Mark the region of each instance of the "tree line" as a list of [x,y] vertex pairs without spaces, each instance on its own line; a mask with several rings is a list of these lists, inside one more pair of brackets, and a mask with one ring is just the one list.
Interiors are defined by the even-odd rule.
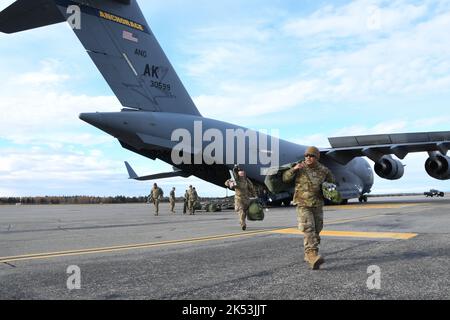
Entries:
[[[102,197],[90,196],[43,196],[41,197],[0,197],[0,205],[14,205],[18,204],[27,205],[62,205],[85,204],[118,204],[141,203],[147,203],[149,198],[148,196],[127,197],[127,196]],[[200,201],[212,199],[214,200],[220,198],[199,198]],[[185,199],[182,197],[177,197],[176,202],[181,202]],[[164,197],[160,202],[169,202],[168,197]]]
[[30,205],[48,205],[52,204],[56,205],[61,204],[109,204],[134,203],[143,203],[147,202],[148,196],[130,197],[123,196],[105,197],[83,196],[46,196],[44,197],[10,197],[0,198],[0,205],[13,205],[17,204]]

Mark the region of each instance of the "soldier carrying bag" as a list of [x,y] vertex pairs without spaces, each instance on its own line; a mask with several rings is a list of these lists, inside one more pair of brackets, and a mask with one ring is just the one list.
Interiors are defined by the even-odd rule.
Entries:
[[337,186],[334,184],[326,182],[325,181],[322,185],[322,189],[323,197],[333,203],[338,204],[342,202],[342,198],[340,192],[337,190]]
[[258,199],[254,199],[252,200],[251,201],[248,210],[247,219],[251,221],[263,221],[264,219],[264,210],[262,205],[259,201]]

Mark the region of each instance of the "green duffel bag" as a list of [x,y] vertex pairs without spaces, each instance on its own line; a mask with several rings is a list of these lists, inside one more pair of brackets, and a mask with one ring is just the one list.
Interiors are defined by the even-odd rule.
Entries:
[[262,205],[257,200],[253,200],[250,205],[248,210],[248,214],[247,216],[248,220],[253,221],[263,221],[264,219],[264,209]]
[[330,200],[332,203],[339,204],[342,202],[342,198],[340,193],[337,189],[337,186],[334,184],[325,182],[325,183],[322,184],[322,190],[324,198]]
[[208,205],[208,210],[206,211],[211,212],[217,212],[221,211],[221,207],[218,205],[214,203],[212,203]]

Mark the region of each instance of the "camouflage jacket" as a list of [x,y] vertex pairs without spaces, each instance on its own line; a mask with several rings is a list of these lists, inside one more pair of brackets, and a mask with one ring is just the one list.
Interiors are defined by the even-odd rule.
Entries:
[[153,187],[151,191],[151,198],[155,200],[160,200],[163,196],[163,192],[161,188],[159,187]]
[[175,191],[172,190],[170,193],[170,200],[175,200]]
[[236,185],[234,186],[235,196],[235,203],[248,203],[250,198],[254,196],[255,196],[255,191],[254,187],[252,183],[248,178],[244,177],[238,177],[236,180]]
[[303,207],[320,207],[324,205],[322,190],[322,183],[325,182],[335,183],[335,179],[330,170],[321,164],[318,163],[312,167],[305,166],[303,169],[296,170],[293,168],[283,173],[283,182],[288,183],[295,179],[295,191],[293,201],[294,204]]
[[194,202],[198,200],[198,196],[197,192],[192,189],[189,189],[187,192],[187,198],[188,196],[187,200],[190,201]]

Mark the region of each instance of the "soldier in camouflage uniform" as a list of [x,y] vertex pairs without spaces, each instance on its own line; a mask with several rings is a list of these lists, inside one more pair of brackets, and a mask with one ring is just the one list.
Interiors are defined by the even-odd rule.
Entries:
[[189,213],[190,215],[194,215],[195,210],[194,205],[195,207],[195,202],[198,200],[196,191],[193,188],[191,184],[187,192],[188,198],[188,207]]
[[246,231],[246,219],[250,202],[251,197],[255,196],[255,191],[254,187],[252,183],[246,176],[245,171],[238,169],[238,174],[235,181],[231,179],[226,181],[225,184],[230,189],[235,191],[235,210],[239,215],[240,219],[240,223],[242,230]]
[[324,263],[324,259],[319,255],[320,233],[323,228],[323,208],[324,202],[322,192],[322,183],[325,182],[335,183],[335,179],[329,169],[319,163],[320,153],[316,147],[309,147],[305,152],[305,161],[298,164],[283,174],[283,181],[287,183],[295,179],[295,187],[294,202],[297,206],[297,212],[300,231],[304,232],[304,241],[305,261],[309,263],[311,268],[315,270],[319,268],[322,263]]
[[161,199],[163,196],[163,192],[161,188],[157,186],[157,185],[155,182],[151,191],[151,198],[153,203],[155,207],[155,215],[158,216],[159,214],[159,203]]
[[196,209],[196,205],[199,200],[199,197],[195,187],[193,187],[193,193],[194,201],[193,210],[193,214],[195,214]]
[[172,190],[170,193],[169,201],[170,203],[171,212],[174,213],[175,213],[174,209],[175,205],[175,190],[176,190],[174,186]]
[[188,213],[187,212],[188,205],[188,201],[189,197],[188,190],[185,190],[184,198],[183,213],[184,214]]

